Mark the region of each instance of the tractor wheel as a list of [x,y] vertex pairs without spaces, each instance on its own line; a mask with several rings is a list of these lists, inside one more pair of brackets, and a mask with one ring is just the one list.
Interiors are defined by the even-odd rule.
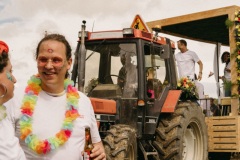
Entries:
[[107,158],[107,160],[125,160],[123,159],[132,160],[137,160],[137,146],[136,131],[131,127],[127,125],[123,125],[119,124],[117,125],[115,125],[111,126],[110,130],[107,131],[107,134],[103,141],[104,146]]
[[159,156],[161,160],[207,160],[207,128],[205,123],[205,119],[201,109],[196,103],[192,102],[180,102],[176,108],[176,111],[172,114],[160,114],[160,121],[157,129],[156,130],[156,138],[153,142],[154,147],[158,150]]

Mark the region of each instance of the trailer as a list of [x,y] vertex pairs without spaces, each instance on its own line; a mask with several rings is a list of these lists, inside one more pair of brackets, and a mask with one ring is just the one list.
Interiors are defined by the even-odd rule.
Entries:
[[[221,98],[219,105],[225,106],[229,106],[229,114],[226,116],[210,117],[206,117],[205,121],[208,127],[208,152],[216,152],[220,153],[227,152],[240,152],[240,148],[239,141],[240,137],[239,130],[240,132],[239,100],[239,75],[238,71],[239,67],[238,63],[236,61],[236,54],[239,54],[240,46],[240,26],[239,28],[240,20],[240,6],[230,6],[211,10],[190,14],[164,19],[147,22],[148,27],[152,28],[157,25],[161,27],[161,33],[163,33],[171,35],[185,38],[193,40],[212,44],[216,44],[218,49],[217,54],[220,54],[219,49],[221,45],[229,46],[231,55],[230,57],[231,67],[231,80],[232,84],[231,93],[232,97],[225,97]],[[233,26],[229,25],[229,22],[233,22]],[[228,24],[227,26],[226,21]]]

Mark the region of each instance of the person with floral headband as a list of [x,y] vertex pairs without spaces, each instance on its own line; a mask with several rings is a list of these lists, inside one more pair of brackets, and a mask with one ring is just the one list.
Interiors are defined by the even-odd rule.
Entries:
[[63,35],[55,34],[51,34],[45,36],[39,43],[36,50],[36,57],[38,72],[38,74],[31,77],[25,89],[17,89],[17,94],[8,105],[11,106],[13,111],[12,118],[16,124],[16,134],[20,139],[20,143],[26,155],[26,159],[42,160],[40,159],[57,160],[78,160],[82,159],[82,151],[84,150],[85,134],[85,128],[90,127],[92,140],[94,147],[90,156],[93,160],[106,160],[105,151],[99,134],[93,108],[90,99],[81,92],[80,92],[73,86],[73,82],[68,77],[68,71],[72,65],[71,48],[68,42]]
[[3,160],[25,160],[25,156],[24,153],[19,144],[19,141],[17,137],[15,137],[15,132],[13,126],[12,128],[12,123],[7,114],[7,109],[3,104],[8,101],[13,97],[14,84],[16,83],[16,79],[15,78],[12,74],[12,66],[9,57],[9,50],[8,46],[5,42],[1,41],[0,42],[0,159]]

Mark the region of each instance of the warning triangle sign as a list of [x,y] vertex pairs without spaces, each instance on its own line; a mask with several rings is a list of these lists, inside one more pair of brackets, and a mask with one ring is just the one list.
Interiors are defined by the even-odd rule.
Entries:
[[150,32],[150,31],[146,24],[142,19],[140,16],[141,15],[136,15],[131,25],[131,28],[133,28],[141,30],[146,32]]

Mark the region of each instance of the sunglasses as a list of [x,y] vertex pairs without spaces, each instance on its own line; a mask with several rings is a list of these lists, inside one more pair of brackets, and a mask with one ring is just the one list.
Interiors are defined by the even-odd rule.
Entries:
[[50,58],[44,57],[38,57],[37,59],[37,63],[39,67],[44,67],[50,62],[52,63],[50,64],[54,67],[58,68],[63,66],[65,61],[61,58],[59,57],[53,57],[49,59]]

